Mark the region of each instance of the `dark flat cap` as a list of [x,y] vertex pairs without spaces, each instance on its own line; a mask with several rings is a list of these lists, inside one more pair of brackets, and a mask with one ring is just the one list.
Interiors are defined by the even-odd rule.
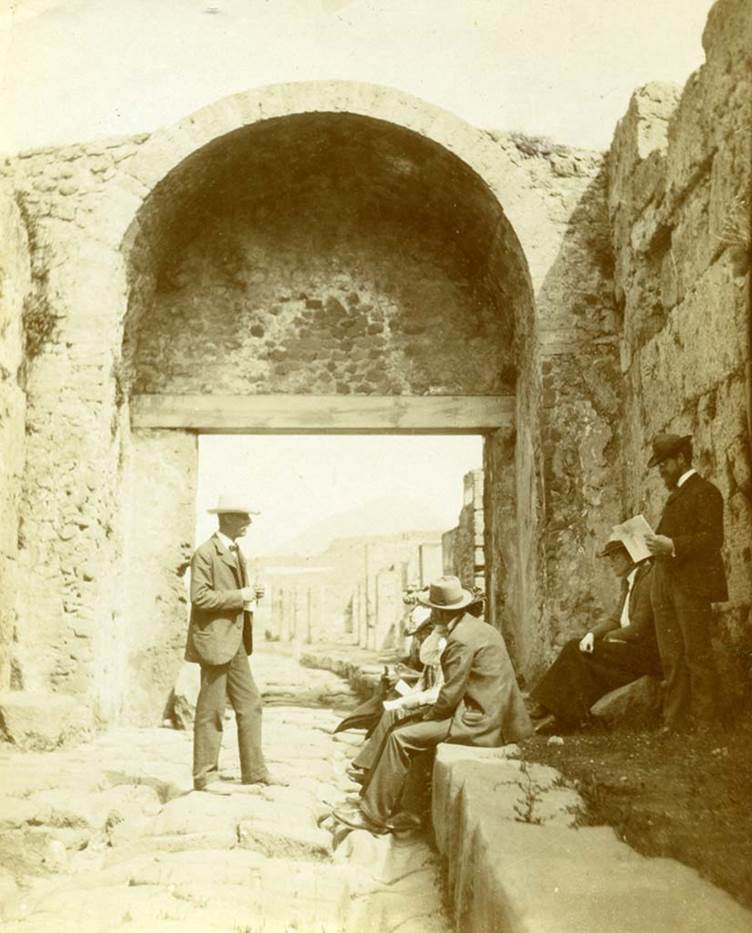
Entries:
[[601,557],[605,557],[622,550],[628,554],[628,550],[622,539],[611,537],[608,541],[603,549],[598,556]]
[[677,452],[692,439],[692,435],[681,436],[674,434],[665,434],[661,433],[656,435],[653,439],[652,444],[652,454],[647,467],[652,468]]

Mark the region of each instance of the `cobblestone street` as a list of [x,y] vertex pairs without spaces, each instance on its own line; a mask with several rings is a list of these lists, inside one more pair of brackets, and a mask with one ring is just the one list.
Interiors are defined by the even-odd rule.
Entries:
[[[191,733],[169,729],[116,729],[79,748],[48,753],[21,753],[4,746],[0,760],[0,862],[0,916],[7,931],[213,930],[273,933],[288,931],[389,931],[431,933],[450,929],[443,910],[437,859],[423,839],[416,836],[375,837],[363,832],[333,834],[329,809],[357,791],[344,772],[360,737],[353,735],[330,735],[340,716],[331,709],[309,706],[314,696],[342,704],[349,694],[341,679],[332,674],[304,668],[288,657],[258,653],[253,656],[253,672],[268,701],[264,716],[264,744],[270,767],[290,784],[286,787],[244,787],[239,784],[233,719],[226,720],[221,763],[229,797],[191,790]],[[299,695],[306,707],[293,705]]]

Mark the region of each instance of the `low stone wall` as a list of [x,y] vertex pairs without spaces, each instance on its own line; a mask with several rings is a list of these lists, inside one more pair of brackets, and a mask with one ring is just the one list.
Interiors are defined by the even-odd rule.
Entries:
[[394,652],[379,652],[339,645],[318,645],[304,648],[298,659],[303,666],[329,670],[346,679],[354,691],[364,697],[370,696],[376,687],[386,666],[395,664],[398,659]]

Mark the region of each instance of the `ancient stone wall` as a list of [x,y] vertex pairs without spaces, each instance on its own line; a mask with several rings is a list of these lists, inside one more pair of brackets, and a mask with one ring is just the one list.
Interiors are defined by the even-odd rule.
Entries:
[[[26,475],[27,501],[36,552],[27,560],[44,599],[44,622],[20,649],[42,685],[78,693],[98,670],[108,671],[96,703],[111,717],[111,646],[122,643],[122,603],[104,568],[123,566],[130,506],[122,504],[129,448],[129,393],[296,392],[371,394],[476,394],[517,392],[517,432],[503,442],[504,474],[492,470],[486,489],[489,545],[506,563],[490,562],[490,605],[501,607],[518,662],[529,672],[552,645],[548,632],[581,624],[578,612],[587,602],[576,586],[572,599],[562,585],[553,608],[545,598],[547,579],[575,543],[575,569],[584,568],[607,519],[609,496],[591,513],[603,467],[615,455],[608,445],[615,398],[581,379],[571,384],[561,359],[577,372],[593,361],[606,373],[609,354],[608,263],[604,262],[600,161],[591,155],[498,134],[459,146],[488,175],[490,190],[461,162],[434,143],[381,120],[331,115],[262,121],[252,135],[225,137],[215,128],[232,108],[209,121],[218,141],[196,151],[163,180],[156,169],[170,149],[190,151],[188,138],[138,139],[28,154],[13,165],[14,180],[37,235],[39,263],[53,272],[36,280],[56,327],[34,366],[30,387],[33,458]],[[583,459],[572,476],[542,454],[541,424],[567,451]],[[67,479],[41,499],[34,495],[50,472]],[[135,218],[121,244],[114,232],[130,210]],[[521,247],[493,195],[508,203]],[[541,305],[534,320],[526,263]],[[442,126],[438,134],[455,149],[454,128]],[[174,571],[173,543],[165,546],[165,568]],[[188,127],[197,139],[208,133],[199,119]],[[557,363],[540,371],[539,348]],[[592,571],[571,574],[586,589]],[[117,335],[125,323],[122,359]],[[151,146],[156,156],[137,161]],[[367,144],[351,142],[361,132]]]
[[[604,160],[597,154],[563,148],[544,140],[511,137],[518,161],[535,189],[544,193],[550,236],[560,248],[536,292],[536,324],[534,365],[517,386],[516,432],[500,431],[486,442],[486,514],[497,519],[486,526],[486,547],[491,584],[489,596],[493,617],[499,621],[517,666],[526,680],[533,680],[568,638],[592,624],[611,603],[613,585],[604,566],[594,558],[621,511],[619,482],[621,389],[618,368],[618,320],[613,303],[613,260],[609,235]],[[526,413],[533,409],[540,415],[540,434]]]
[[[33,291],[50,327],[28,369],[28,459],[22,496],[24,535],[19,561],[38,600],[15,655],[36,685],[67,692],[95,692],[101,715],[112,719],[120,705],[107,694],[107,682],[120,683],[112,645],[124,645],[123,593],[137,581],[122,579],[132,503],[124,503],[131,440],[128,407],[131,393],[516,394],[516,425],[487,438],[485,461],[485,534],[491,610],[523,675],[530,680],[568,636],[589,626],[612,600],[613,583],[595,557],[611,524],[635,508],[644,484],[642,452],[648,434],[665,426],[699,426],[701,450],[725,476],[730,512],[729,558],[734,591],[743,592],[746,462],[741,429],[718,435],[744,400],[738,374],[745,361],[730,335],[743,329],[738,250],[714,244],[733,229],[722,210],[742,191],[735,177],[745,150],[732,126],[709,116],[727,92],[741,102],[743,55],[711,16],[708,65],[689,86],[672,126],[668,156],[629,138],[648,133],[642,112],[626,118],[609,159],[522,136],[480,132],[404,96],[354,85],[293,86],[233,97],[151,137],[25,154],[8,167],[32,234]],[[671,379],[691,402],[679,415],[667,411],[671,393],[643,385],[659,353],[669,359],[678,319],[695,328],[677,334],[690,347],[701,318],[668,311],[703,301],[701,288],[721,295],[738,318],[713,321],[722,337],[709,367],[693,364]],[[184,613],[176,567],[187,535],[176,533],[158,557],[172,582],[161,593],[176,615]],[[687,142],[699,125],[706,141],[725,127],[724,143],[698,149]],[[703,197],[720,218],[703,240]],[[744,613],[743,599],[726,617],[736,626]],[[358,602],[374,601],[366,586]],[[667,291],[658,309],[655,289]]]
[[12,650],[20,684],[31,692],[48,690],[85,696],[93,711],[110,720],[120,704],[110,699],[109,666],[100,662],[100,655],[106,658],[117,635],[113,580],[122,551],[118,538],[119,435],[117,367],[107,337],[117,318],[119,289],[112,287],[111,275],[118,262],[117,254],[102,243],[103,229],[95,236],[86,228],[101,192],[137,149],[139,140],[116,141],[23,154],[1,167],[10,176],[29,231],[32,279],[27,305],[26,418],[26,460],[20,497],[22,521],[18,559],[18,638]]
[[20,672],[13,665],[13,644],[17,622],[17,597],[19,586],[18,548],[20,527],[19,518],[19,501],[25,458],[25,439],[24,348],[23,315],[31,285],[30,263],[26,230],[9,185],[5,182],[0,187],[0,595],[0,690],[22,686]]
[[647,469],[651,436],[662,431],[693,434],[696,468],[720,487],[726,501],[724,556],[729,579],[730,601],[716,608],[719,660],[732,677],[723,680],[740,685],[752,658],[752,482],[750,478],[750,305],[749,282],[750,234],[750,170],[752,162],[752,7],[744,0],[719,0],[711,12],[703,38],[707,62],[692,76],[683,91],[663,84],[650,84],[636,92],[617,130],[609,156],[609,205],[616,263],[615,286],[623,325],[621,372],[625,387],[623,434],[624,514],[642,511],[653,524],[659,519],[666,492],[656,472]]

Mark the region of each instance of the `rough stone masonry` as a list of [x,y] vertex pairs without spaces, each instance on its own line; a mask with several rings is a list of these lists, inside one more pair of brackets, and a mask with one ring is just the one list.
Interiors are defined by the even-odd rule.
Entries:
[[130,406],[139,397],[235,395],[432,396],[515,396],[515,424],[485,438],[484,530],[491,618],[504,632],[522,677],[534,677],[568,636],[589,623],[611,588],[594,555],[611,524],[638,510],[657,521],[663,494],[646,468],[648,438],[661,429],[694,434],[700,470],[709,474],[725,495],[730,602],[717,608],[717,645],[732,695],[745,686],[752,643],[749,294],[752,8],[743,0],[718,0],[704,30],[706,61],[683,89],[651,84],[636,92],[607,154],[568,149],[540,140],[477,129],[445,112],[392,89],[342,82],[295,83],[233,95],[154,135],[12,154],[4,160],[0,197],[0,508],[0,689],[84,699],[90,722],[157,721],[179,661],[185,621],[183,574],[191,550],[197,453],[195,432],[133,427]]

